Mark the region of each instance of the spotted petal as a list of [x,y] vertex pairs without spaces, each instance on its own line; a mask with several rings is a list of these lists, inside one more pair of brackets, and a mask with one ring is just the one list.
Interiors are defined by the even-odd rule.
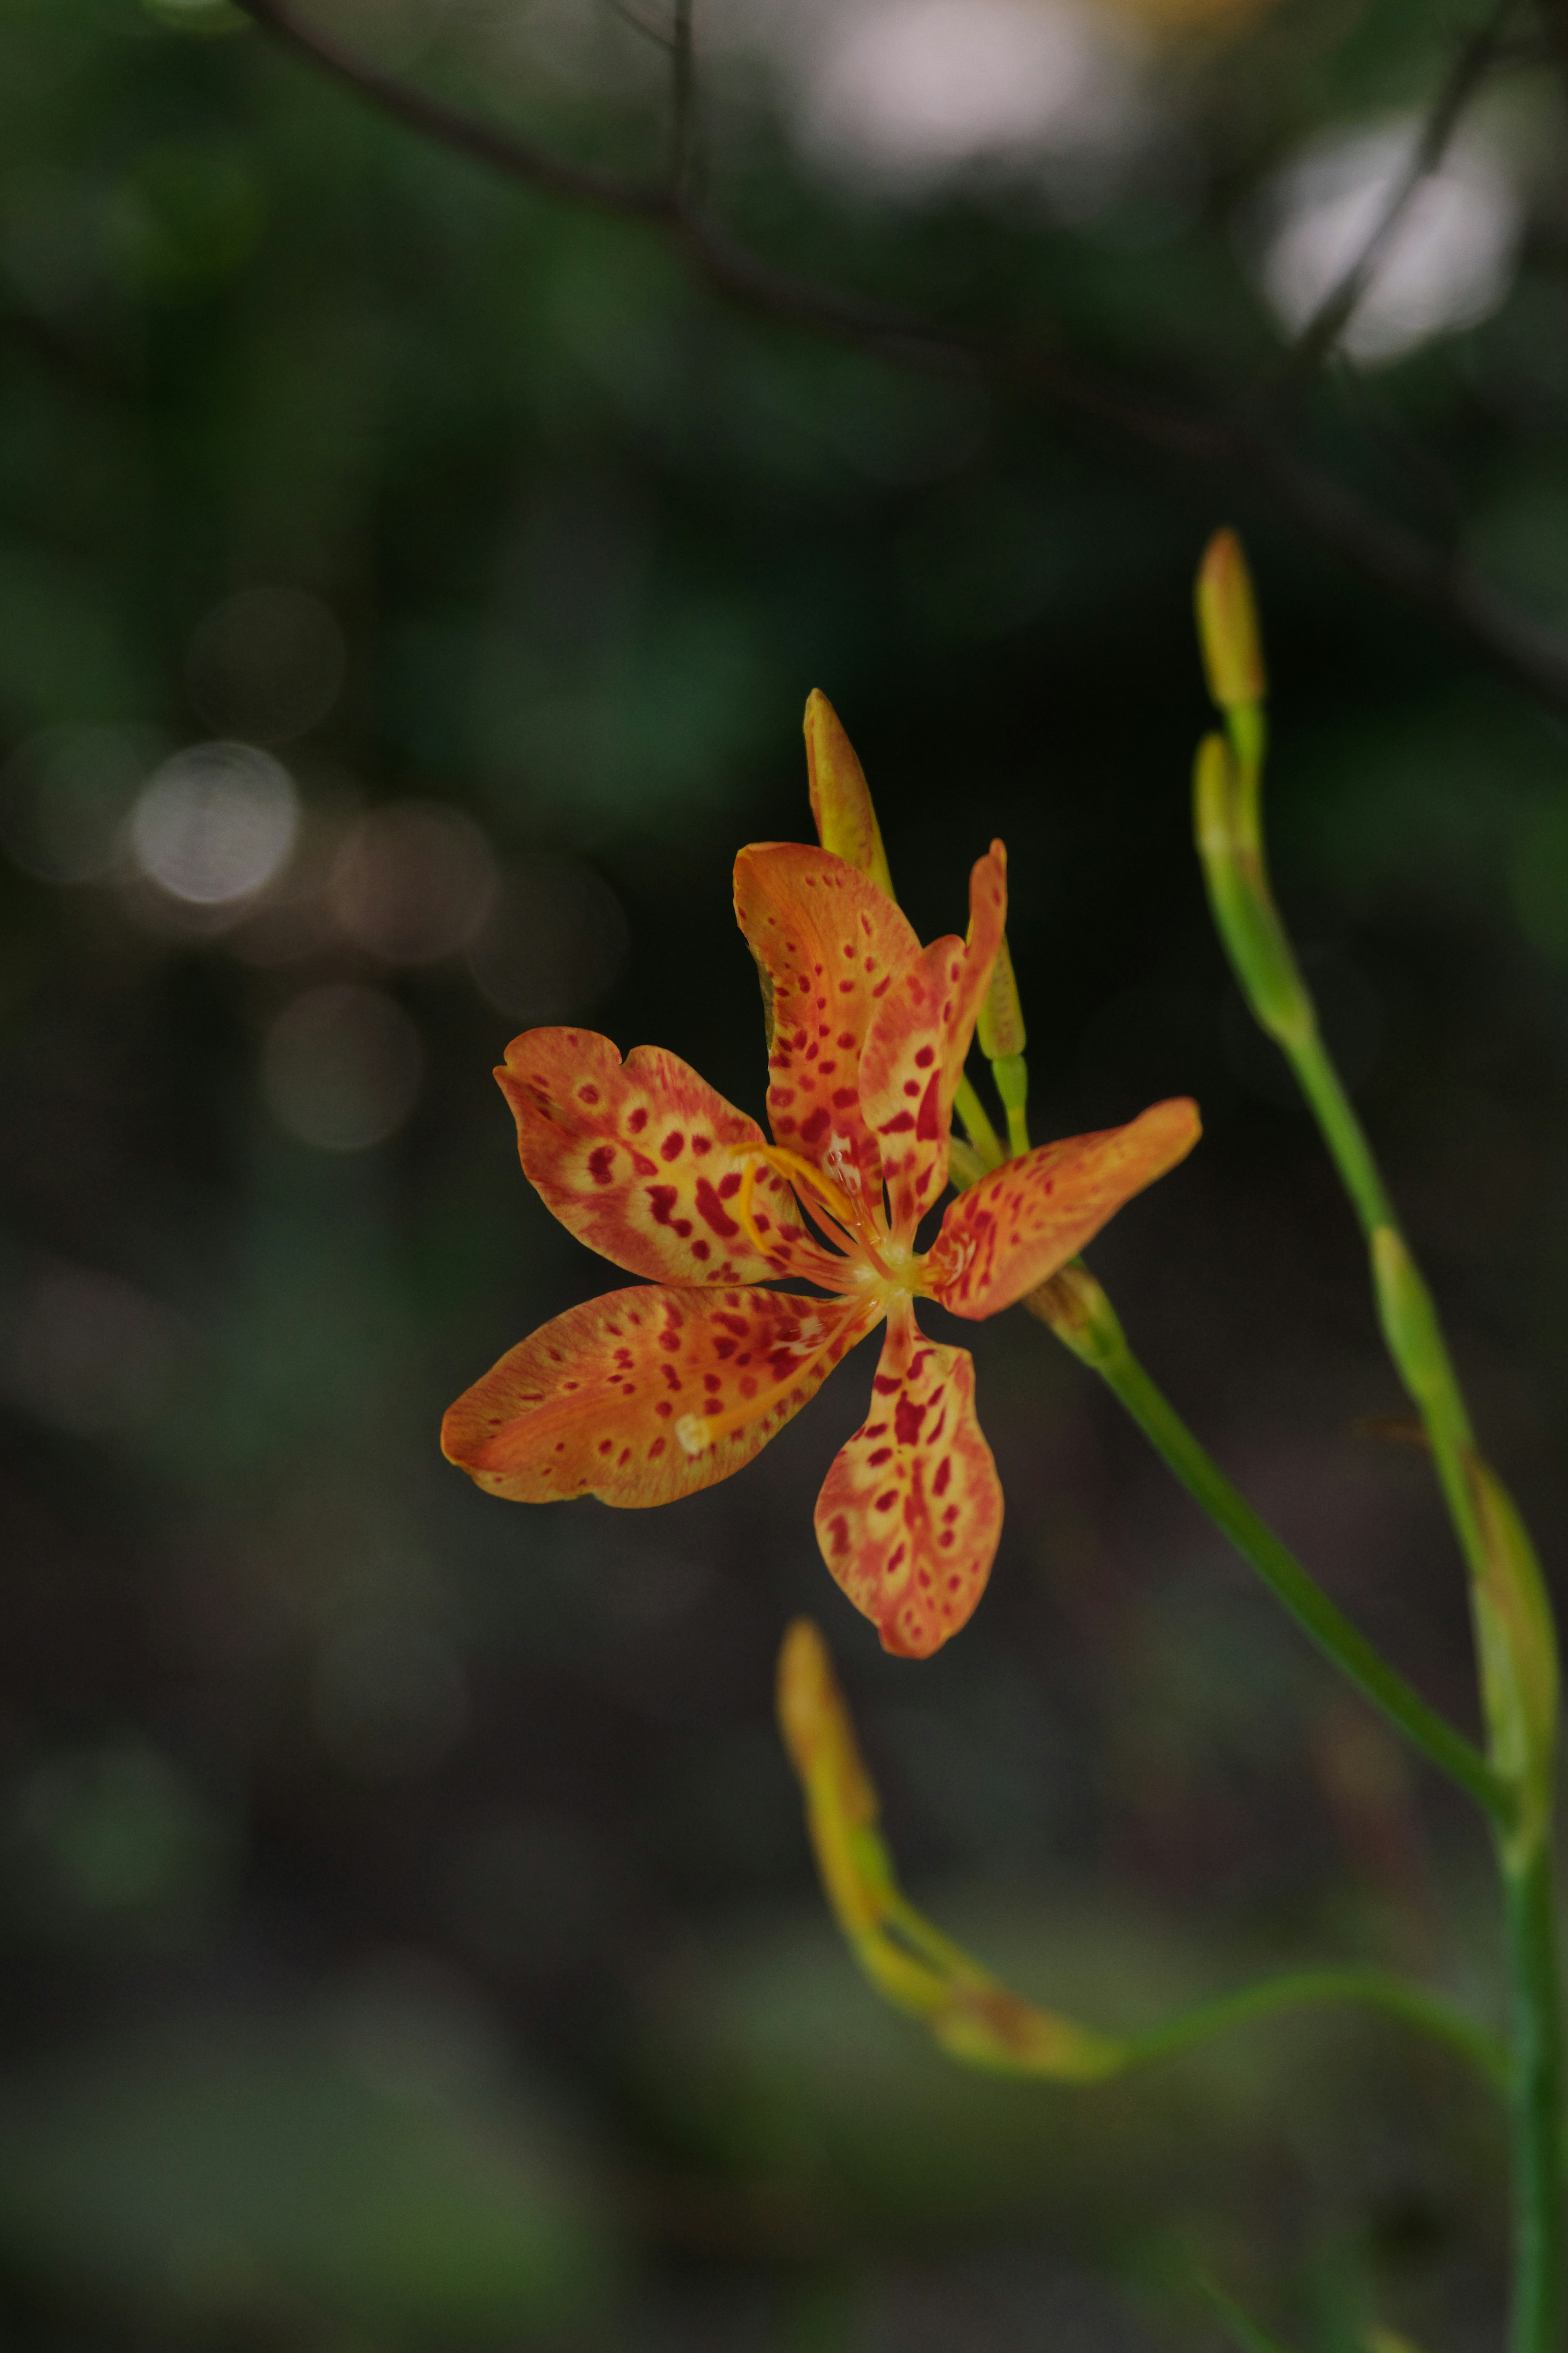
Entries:
[[[443,1426],[442,1451],[488,1491],[516,1502],[552,1502],[591,1493],[617,1507],[652,1507],[710,1486],[744,1466],[818,1388],[827,1374],[875,1320],[864,1300],[822,1300],[764,1290],[636,1286],[568,1310],[507,1354],[448,1410]],[[708,1440],[702,1428],[707,1417],[746,1411],[743,1422]]]
[[[515,1116],[523,1169],[558,1219],[583,1241],[628,1272],[679,1285],[752,1282],[787,1272],[815,1282],[830,1261],[804,1235],[795,1201],[787,1185],[754,1155],[766,1141],[756,1123],[732,1107],[679,1058],[661,1049],[639,1046],[624,1061],[610,1039],[588,1031],[547,1027],[512,1039],[497,1077]],[[755,1171],[751,1216],[761,1240],[778,1247],[767,1257],[754,1247],[735,1213],[747,1170]]]
[[952,1313],[973,1321],[992,1315],[1024,1297],[1071,1259],[1124,1203],[1184,1157],[1202,1132],[1196,1105],[1189,1099],[1172,1099],[1151,1107],[1128,1125],[1043,1145],[994,1169],[950,1203],[926,1267],[933,1297]]
[[968,1620],[984,1589],[1000,1535],[1004,1500],[991,1453],[973,1414],[973,1363],[968,1352],[927,1342],[907,1305],[892,1317],[875,1382],[870,1415],[834,1460],[815,1512],[816,1534],[826,1565],[853,1604],[878,1626],[884,1649],[903,1656],[928,1657]]
[[895,902],[868,877],[826,850],[794,843],[745,848],[735,862],[735,903],[738,921],[758,964],[769,1000],[770,1082],[768,1113],[775,1141],[849,1186],[858,1181],[863,1197],[879,1205],[880,1167],[876,1144],[862,1116],[858,1084],[861,1047],[875,1012],[897,976],[921,956],[919,939]]
[[879,1143],[894,1238],[906,1243],[945,1185],[952,1105],[1004,933],[1006,905],[1005,853],[998,842],[972,870],[969,945],[953,935],[936,941],[894,981],[868,1033],[859,1070],[862,1111]]

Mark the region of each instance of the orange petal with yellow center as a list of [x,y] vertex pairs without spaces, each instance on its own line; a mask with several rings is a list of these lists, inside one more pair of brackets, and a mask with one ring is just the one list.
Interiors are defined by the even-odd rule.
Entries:
[[[795,1200],[785,1180],[755,1157],[767,1142],[756,1123],[732,1107],[679,1058],[659,1048],[637,1047],[624,1061],[611,1039],[586,1031],[547,1027],[512,1039],[497,1076],[515,1117],[522,1167],[553,1213],[578,1238],[627,1272],[678,1285],[754,1282],[785,1272],[816,1282],[836,1263],[804,1234]],[[749,1212],[758,1240],[773,1247],[769,1256],[759,1250],[737,1212],[746,1176],[755,1166]]]
[[737,919],[760,968],[769,1002],[770,1076],[768,1114],[776,1143],[831,1173],[870,1206],[880,1206],[880,1163],[860,1108],[859,1072],[862,1044],[874,1016],[897,977],[921,956],[919,939],[895,902],[868,878],[826,850],[795,843],[750,846],[739,854],[734,871]]
[[950,1204],[926,1266],[929,1289],[941,1304],[960,1316],[978,1321],[1019,1301],[1073,1258],[1124,1203],[1182,1160],[1196,1142],[1202,1129],[1196,1105],[1190,1099],[1173,1099],[1154,1105],[1125,1126],[1046,1145],[1006,1163],[976,1182]]
[[892,1318],[875,1381],[870,1416],[835,1458],[815,1512],[817,1538],[828,1567],[852,1603],[878,1626],[884,1649],[901,1656],[928,1657],[968,1620],[986,1583],[1003,1525],[1003,1496],[991,1453],[973,1414],[973,1362],[967,1352],[926,1341],[907,1305]]
[[[442,1451],[487,1491],[515,1501],[544,1503],[593,1494],[623,1508],[659,1505],[711,1485],[742,1467],[806,1401],[874,1318],[867,1302],[805,1297],[764,1290],[636,1286],[568,1310],[510,1351],[449,1409],[443,1424]],[[709,1441],[702,1428],[708,1416],[747,1416]]]
[[1006,908],[1005,854],[999,842],[972,870],[969,945],[953,935],[936,941],[896,980],[870,1027],[861,1060],[861,1107],[879,1146],[893,1237],[906,1243],[947,1182],[947,1149],[952,1102],[1003,936]]

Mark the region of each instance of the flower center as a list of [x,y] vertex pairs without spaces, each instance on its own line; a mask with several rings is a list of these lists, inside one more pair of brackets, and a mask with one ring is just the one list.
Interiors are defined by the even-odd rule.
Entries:
[[752,1203],[760,1166],[767,1164],[789,1182],[819,1228],[824,1211],[838,1231],[838,1239],[826,1238],[847,1257],[862,1262],[856,1272],[897,1282],[889,1259],[898,1254],[879,1212],[865,1206],[845,1187],[834,1182],[802,1156],[775,1146],[754,1146],[736,1203],[736,1217],[761,1256],[774,1256],[756,1226]]

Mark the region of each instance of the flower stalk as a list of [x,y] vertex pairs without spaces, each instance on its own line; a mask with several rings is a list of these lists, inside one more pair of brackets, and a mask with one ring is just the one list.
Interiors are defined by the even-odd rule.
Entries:
[[1503,1891],[1513,1997],[1513,2139],[1516,2222],[1511,2353],[1559,2353],[1568,2306],[1563,2226],[1563,2071],[1552,1847],[1559,1667],[1550,1606],[1530,1539],[1506,1491],[1475,1448],[1471,1421],[1433,1299],[1401,1229],[1370,1145],[1321,1038],[1315,1009],[1268,888],[1260,817],[1267,684],[1249,578],[1234,533],[1219,533],[1205,552],[1196,591],[1199,633],[1206,676],[1227,731],[1199,747],[1194,788],[1194,832],[1217,930],[1254,1015],[1287,1054],[1366,1236],[1377,1316],[1394,1365],[1421,1414],[1445,1501],[1467,1567],[1490,1775],[1510,1797],[1507,1812],[1489,1808]]

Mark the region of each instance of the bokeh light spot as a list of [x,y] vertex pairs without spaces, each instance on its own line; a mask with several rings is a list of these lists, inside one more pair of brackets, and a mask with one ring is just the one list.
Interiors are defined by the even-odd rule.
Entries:
[[325,1151],[355,1151],[381,1143],[404,1124],[418,1097],[424,1076],[424,1052],[415,1025],[393,998],[379,990],[353,983],[315,988],[296,998],[276,1019],[266,1039],[262,1061],[262,1089],[274,1117],[292,1136]]
[[130,828],[132,848],[142,873],[174,898],[202,905],[221,905],[252,897],[278,875],[292,849],[298,825],[298,802],[289,773],[267,753],[246,744],[219,742],[195,745],[176,754],[158,769],[135,803]]
[[[1415,192],[1393,234],[1341,342],[1350,357],[1373,365],[1393,362],[1438,334],[1477,324],[1499,307],[1510,288],[1523,221],[1522,202],[1512,178],[1478,141],[1457,142],[1441,165]],[[1334,133],[1317,142],[1275,181],[1265,208],[1274,219],[1261,264],[1264,290],[1279,321],[1292,333],[1300,332],[1361,256],[1403,181],[1423,126],[1410,117],[1370,131]]]
[[827,22],[821,45],[805,62],[807,87],[802,123],[809,146],[828,163],[916,190],[977,161],[1037,156],[1098,161],[1140,145],[1149,126],[1149,111],[1127,45],[1118,40],[1104,16],[1061,0],[893,0],[847,11]]
[[423,965],[461,951],[483,927],[496,897],[498,879],[494,857],[479,826],[461,812],[439,805],[412,800],[389,804],[368,814],[349,830],[334,860],[328,889],[332,911],[341,926],[357,944],[389,964]]

